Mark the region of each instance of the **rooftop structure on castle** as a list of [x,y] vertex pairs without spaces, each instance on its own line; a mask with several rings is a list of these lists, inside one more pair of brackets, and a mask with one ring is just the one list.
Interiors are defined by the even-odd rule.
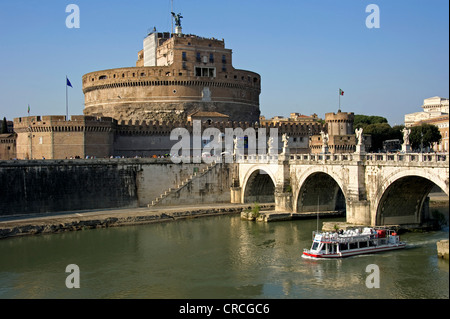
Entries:
[[129,67],[97,71],[84,75],[82,81],[85,98],[85,115],[111,117],[119,121],[125,120],[170,121],[182,122],[187,120],[188,116],[196,112],[216,112],[227,115],[231,121],[241,121],[258,122],[260,113],[259,98],[261,87],[261,79],[259,74],[249,71],[235,69],[232,64],[232,50],[226,48],[224,40],[181,33],[181,26],[177,26],[176,33],[160,32],[153,31],[143,41],[143,49],[138,54],[138,59],[135,67]]
[[276,116],[270,119],[266,119],[265,116],[260,116],[260,123],[266,122],[279,123],[303,123],[316,122],[320,120],[317,114],[314,114],[310,116],[305,115],[298,113],[290,113],[290,117],[288,118],[281,116]]

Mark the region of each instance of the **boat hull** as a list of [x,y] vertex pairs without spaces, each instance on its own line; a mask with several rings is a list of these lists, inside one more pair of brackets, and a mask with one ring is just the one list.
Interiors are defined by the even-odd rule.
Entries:
[[304,251],[302,257],[307,258],[341,258],[348,257],[365,254],[375,253],[393,250],[401,249],[406,247],[406,243],[400,243],[393,245],[386,245],[375,247],[370,248],[366,248],[347,250],[343,252],[331,254],[332,253],[326,254],[320,254],[312,253],[309,251]]

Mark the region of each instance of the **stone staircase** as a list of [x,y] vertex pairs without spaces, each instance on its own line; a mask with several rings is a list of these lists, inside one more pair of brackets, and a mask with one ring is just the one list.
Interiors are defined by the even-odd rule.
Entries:
[[204,168],[190,175],[187,179],[183,180],[180,184],[173,188],[170,188],[165,191],[158,197],[154,200],[153,200],[151,204],[148,204],[148,207],[153,207],[157,205],[162,203],[163,200],[172,194],[173,194],[179,191],[191,183],[192,183],[193,180],[206,174],[217,166],[217,163],[213,162],[213,163],[209,164]]

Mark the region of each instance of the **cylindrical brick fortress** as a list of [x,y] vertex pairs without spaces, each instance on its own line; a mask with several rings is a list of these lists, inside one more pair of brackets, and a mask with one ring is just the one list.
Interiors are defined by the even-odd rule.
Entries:
[[[259,75],[253,72],[234,69],[231,64],[231,50],[224,48],[224,42],[216,39],[208,39],[184,35],[164,40],[157,50],[158,61],[155,66],[141,66],[106,70],[89,73],[83,76],[82,80],[85,97],[85,115],[111,117],[120,121],[138,120],[155,121],[185,121],[190,114],[199,111],[219,112],[229,116],[229,120],[255,122],[260,120],[259,97],[261,89],[261,80]],[[143,65],[143,51],[141,51],[137,65]]]

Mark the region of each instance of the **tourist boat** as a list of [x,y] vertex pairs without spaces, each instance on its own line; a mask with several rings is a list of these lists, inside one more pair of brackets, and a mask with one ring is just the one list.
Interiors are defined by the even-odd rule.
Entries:
[[406,242],[401,242],[398,235],[395,231],[387,229],[379,229],[368,227],[362,229],[354,229],[336,232],[323,232],[313,231],[313,241],[311,249],[304,249],[302,257],[307,258],[339,258],[363,254],[380,252],[404,248],[406,247]]

